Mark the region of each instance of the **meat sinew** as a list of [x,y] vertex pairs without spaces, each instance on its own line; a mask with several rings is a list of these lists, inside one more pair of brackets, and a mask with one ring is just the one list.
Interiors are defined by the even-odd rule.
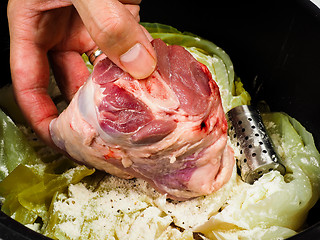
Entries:
[[151,42],[156,50],[158,61],[157,68],[150,77],[142,80],[133,79],[130,75],[119,68],[107,58],[97,63],[89,79],[77,92],[67,109],[56,119],[51,122],[50,129],[52,138],[56,145],[67,152],[71,157],[78,161],[122,178],[130,178],[134,177],[143,178],[161,193],[167,193],[168,197],[179,200],[184,200],[198,196],[209,194],[217,190],[228,181],[231,175],[234,163],[233,152],[227,144],[227,124],[222,106],[218,87],[213,80],[207,67],[195,60],[191,54],[181,46],[167,46],[161,39],[156,39]]

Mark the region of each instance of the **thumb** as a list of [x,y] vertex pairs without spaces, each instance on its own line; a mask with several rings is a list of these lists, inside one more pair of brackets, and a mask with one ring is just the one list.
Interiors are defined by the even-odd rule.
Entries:
[[[154,71],[156,64],[156,54],[147,36],[142,27],[128,9],[122,3],[117,0],[74,0],[73,3],[89,33],[100,49],[116,64],[135,78],[140,79],[146,78]],[[140,8],[137,4],[136,8]]]

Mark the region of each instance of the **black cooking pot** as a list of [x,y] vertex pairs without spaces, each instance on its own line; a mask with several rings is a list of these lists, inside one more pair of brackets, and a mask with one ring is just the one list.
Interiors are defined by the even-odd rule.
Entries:
[[[320,83],[320,10],[308,0],[279,0],[257,1],[231,1],[227,0],[195,1],[190,5],[185,1],[164,0],[158,1],[150,1],[144,0],[141,5],[141,20],[147,22],[159,22],[173,26],[179,30],[191,32],[212,41],[226,51],[230,56],[234,64],[235,72],[240,76],[245,87],[250,92],[254,103],[263,100],[268,103],[272,111],[283,111],[295,118],[313,134],[317,148],[320,149],[320,98],[318,100]],[[47,239],[16,222],[0,211],[0,239]],[[7,61],[6,65],[1,64],[2,72],[1,86],[10,80],[9,64],[9,38],[7,32],[5,6],[0,6],[1,26],[5,28],[1,32],[1,57]],[[295,240],[302,239],[320,239],[320,206],[319,201],[310,212],[306,223],[307,229],[289,239]]]

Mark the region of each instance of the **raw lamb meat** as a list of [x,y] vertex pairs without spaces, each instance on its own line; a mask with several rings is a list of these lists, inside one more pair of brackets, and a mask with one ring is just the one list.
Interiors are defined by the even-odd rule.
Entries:
[[227,144],[227,124],[218,88],[206,66],[196,61],[190,53],[181,46],[167,46],[161,39],[151,41],[157,53],[157,68],[150,77],[142,80],[133,79],[130,75],[122,70],[107,58],[97,63],[89,79],[77,92],[67,109],[56,119],[51,122],[50,129],[52,138],[56,145],[65,151],[73,158],[78,161],[122,178],[143,178],[159,191],[172,199],[183,200],[212,193],[217,190],[230,179],[234,163],[233,152]]

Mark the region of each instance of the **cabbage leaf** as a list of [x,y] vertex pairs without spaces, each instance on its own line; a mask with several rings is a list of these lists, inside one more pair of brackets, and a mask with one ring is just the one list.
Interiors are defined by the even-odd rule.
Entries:
[[31,147],[23,133],[19,130],[13,121],[0,109],[0,181],[2,180],[20,164],[27,164],[25,163],[32,164],[39,163],[40,161],[34,149]]

